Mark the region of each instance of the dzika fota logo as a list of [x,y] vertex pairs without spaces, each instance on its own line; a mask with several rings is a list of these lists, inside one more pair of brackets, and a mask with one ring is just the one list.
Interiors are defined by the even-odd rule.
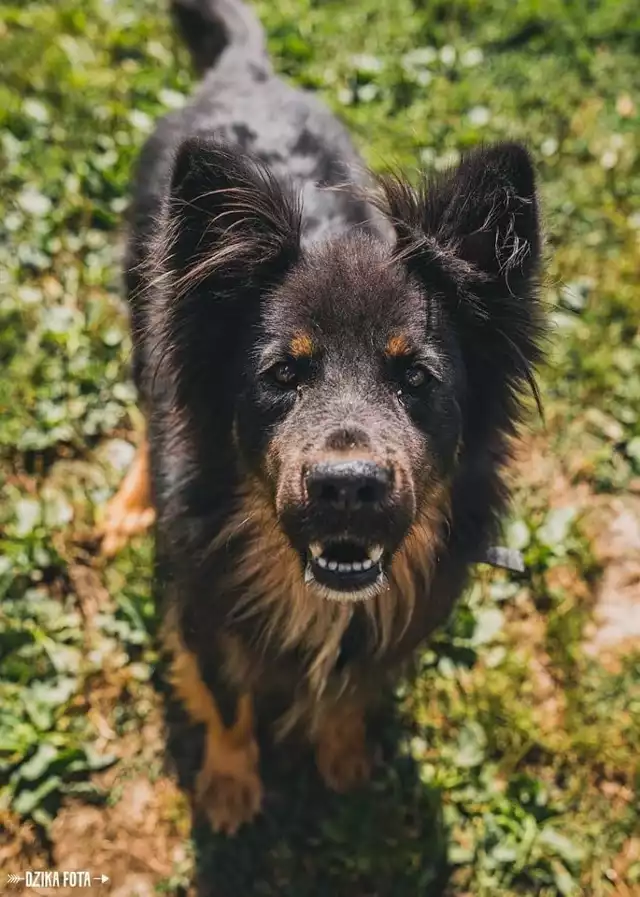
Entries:
[[92,888],[109,882],[109,877],[104,874],[96,875],[87,870],[27,870],[23,875],[12,874],[7,877],[7,884],[15,886],[23,885],[27,888]]

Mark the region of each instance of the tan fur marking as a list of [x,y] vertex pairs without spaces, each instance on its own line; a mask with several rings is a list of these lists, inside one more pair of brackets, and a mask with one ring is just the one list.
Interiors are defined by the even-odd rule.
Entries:
[[108,503],[105,509],[103,520],[97,534],[102,538],[101,551],[104,556],[111,557],[118,553],[134,535],[146,531],[152,524],[155,518],[155,511],[151,504],[151,495],[149,461],[149,446],[145,435],[140,443],[133,460],[116,494]]
[[261,638],[285,650],[300,646],[307,655],[307,677],[312,690],[319,694],[323,690],[327,675],[335,660],[342,636],[354,611],[348,604],[325,600],[319,595],[312,595],[303,578],[299,558],[280,528],[271,504],[257,481],[251,480],[245,484],[237,510],[212,546],[212,550],[225,548],[234,537],[242,538],[244,553],[230,576],[229,585],[238,588],[244,596],[235,609],[236,619],[249,618],[259,612],[264,613],[265,622]]
[[411,344],[407,337],[404,334],[400,333],[389,338],[385,348],[385,353],[391,357],[403,357],[411,354],[412,349]]
[[317,733],[316,762],[320,773],[326,785],[335,791],[342,793],[364,784],[369,778],[371,771],[371,759],[367,748],[364,709],[357,704],[349,701],[339,703],[326,712],[320,722]]
[[205,745],[202,766],[196,779],[195,796],[197,805],[206,813],[213,830],[234,834],[242,824],[250,822],[260,809],[262,800],[262,787],[258,770],[259,749],[254,734],[253,707],[251,695],[243,694],[238,701],[235,721],[231,727],[226,728],[212,693],[202,679],[196,656],[184,646],[173,621],[170,617],[165,624],[165,645],[172,653],[170,676],[171,683],[192,720],[205,725]]
[[449,513],[449,488],[443,484],[433,488],[427,488],[420,503],[417,518],[399,550],[394,557],[390,572],[391,588],[404,598],[405,610],[405,632],[410,624],[414,609],[419,596],[416,591],[428,586],[435,563],[437,551],[441,544]]
[[314,347],[311,337],[305,333],[298,333],[292,338],[289,348],[291,355],[296,358],[301,358],[310,357],[313,355]]

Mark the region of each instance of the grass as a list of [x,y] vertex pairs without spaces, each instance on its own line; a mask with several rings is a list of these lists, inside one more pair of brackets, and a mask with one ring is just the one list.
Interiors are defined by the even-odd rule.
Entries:
[[[512,136],[529,141],[540,171],[548,235],[547,292],[554,324],[550,363],[542,376],[547,425],[534,425],[533,441],[563,474],[569,511],[558,509],[552,481],[530,489],[525,470],[505,533],[509,543],[524,550],[529,568],[521,578],[483,570],[448,627],[421,654],[415,677],[398,689],[397,759],[379,772],[369,793],[351,801],[323,796],[310,777],[297,779],[288,804],[235,848],[194,835],[201,869],[249,875],[234,893],[386,895],[628,895],[640,893],[640,770],[640,655],[629,651],[613,669],[585,653],[582,642],[603,565],[574,495],[623,497],[637,491],[640,475],[640,152],[638,148],[640,15],[636,0],[527,0],[481,4],[473,0],[361,0],[350,4],[304,0],[257,2],[278,69],[318,93],[346,120],[370,165],[439,168],[476,142]],[[156,116],[181,103],[191,84],[187,60],[156,0],[72,0],[15,2],[2,4],[3,72],[0,101],[0,857],[4,831],[22,837],[46,864],[56,843],[55,821],[69,801],[103,807],[118,803],[120,791],[105,786],[104,774],[114,771],[124,779],[136,765],[121,747],[137,734],[157,702],[152,683],[155,617],[149,593],[150,545],[143,539],[108,566],[96,556],[89,538],[96,514],[126,466],[137,415],[128,369],[130,348],[120,282],[121,231],[131,165]],[[157,885],[160,892],[177,893],[187,882],[189,862],[180,861]],[[268,845],[268,863],[257,876],[256,856]],[[161,774],[160,759],[147,773],[152,782]]]

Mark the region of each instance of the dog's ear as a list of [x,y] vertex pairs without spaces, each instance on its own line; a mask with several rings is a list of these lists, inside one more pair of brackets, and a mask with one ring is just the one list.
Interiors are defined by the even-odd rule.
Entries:
[[397,232],[397,253],[429,291],[438,292],[461,340],[470,364],[487,371],[491,369],[516,389],[525,382],[532,383],[532,367],[539,358],[543,319],[538,293],[541,241],[534,169],[528,151],[517,143],[503,143],[470,151],[456,168],[425,182],[416,190],[396,179],[382,179],[387,211]]
[[[260,310],[263,295],[282,280],[299,255],[301,215],[295,198],[261,168],[241,156],[209,140],[189,138],[178,148],[157,232],[148,281],[154,292],[147,313],[150,343],[150,377],[174,384],[178,392],[176,400],[193,409],[201,405],[219,430],[228,434],[231,426],[232,398],[242,372],[243,347]],[[211,387],[212,383],[225,383],[225,388]]]
[[204,284],[218,295],[231,290],[235,293],[275,277],[294,262],[299,249],[300,235],[300,210],[293,196],[264,170],[240,155],[203,138],[189,138],[180,146],[174,163],[168,200],[165,210],[164,267],[174,272],[173,294],[186,293]]
[[[397,180],[384,179],[382,184],[391,218],[396,229],[399,253],[410,260],[428,276],[430,267],[435,278],[447,279],[463,290],[495,296],[505,292],[516,296],[537,274],[540,252],[540,239],[537,196],[533,166],[527,150],[518,144],[506,143],[472,151],[463,158],[459,166],[432,180],[425,179],[417,191]],[[488,307],[483,310],[488,314],[492,311]]]

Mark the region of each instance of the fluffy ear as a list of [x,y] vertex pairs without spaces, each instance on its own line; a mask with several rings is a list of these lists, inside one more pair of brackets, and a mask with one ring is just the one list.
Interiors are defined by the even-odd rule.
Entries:
[[201,139],[189,139],[182,144],[175,159],[170,184],[156,238],[150,280],[155,292],[149,315],[156,374],[163,370],[186,403],[211,402],[211,381],[233,378],[249,328],[259,311],[262,295],[282,279],[299,254],[301,216],[296,200],[258,165],[212,142]]
[[261,278],[268,278],[276,269],[285,267],[293,261],[298,251],[300,232],[300,211],[294,198],[263,169],[254,163],[212,142],[199,138],[189,138],[180,147],[174,163],[168,200],[165,209],[165,227],[164,241],[170,252],[164,252],[164,267],[175,272],[174,289],[179,295],[205,283],[220,289],[235,285],[235,289]]
[[397,233],[397,251],[428,290],[440,293],[463,344],[469,367],[483,370],[485,379],[490,369],[512,389],[518,390],[526,381],[533,385],[532,369],[539,356],[543,322],[542,309],[537,297],[541,247],[536,185],[532,162],[525,148],[517,144],[507,143],[476,149],[465,156],[458,167],[430,181],[426,179],[417,191],[395,179],[382,179],[386,204]]
[[540,244],[537,196],[533,166],[527,150],[517,144],[505,143],[473,151],[465,156],[458,167],[433,180],[424,180],[417,191],[397,180],[384,179],[382,184],[389,212],[396,228],[399,250],[404,256],[433,269],[433,277],[449,279],[459,288],[473,290],[487,284],[495,290],[518,294],[517,286],[525,287],[536,275],[539,262]]

